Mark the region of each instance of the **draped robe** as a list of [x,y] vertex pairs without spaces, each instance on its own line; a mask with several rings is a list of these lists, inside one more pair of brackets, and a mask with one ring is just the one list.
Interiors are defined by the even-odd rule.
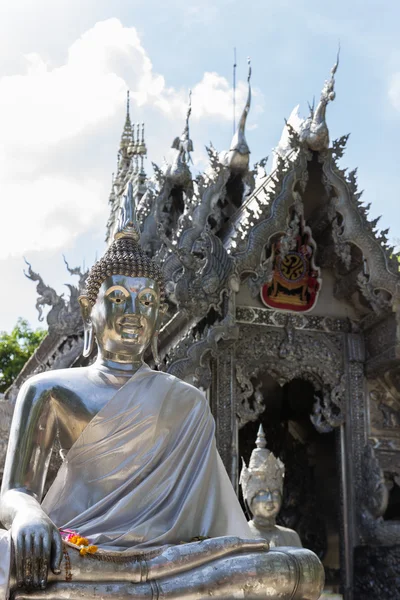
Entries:
[[[197,536],[213,537],[231,535],[248,538],[253,537],[215,445],[215,426],[205,395],[194,387],[170,375],[152,370],[145,364],[116,393],[89,423],[68,452],[60,469],[42,504],[45,511],[59,528],[72,529],[106,550],[145,552],[168,545],[186,542]],[[0,530],[0,600],[7,599],[11,556],[10,531]]]
[[168,374],[153,371],[144,364],[90,422],[68,452],[55,480],[41,506],[58,527],[72,529],[105,549],[121,551],[128,549],[147,550],[188,541],[197,536],[213,537],[231,535],[249,538],[253,537],[215,445],[215,426],[205,395],[194,387]]

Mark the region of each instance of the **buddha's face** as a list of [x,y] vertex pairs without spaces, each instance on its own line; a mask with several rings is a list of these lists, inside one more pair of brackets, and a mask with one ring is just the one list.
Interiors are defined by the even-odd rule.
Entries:
[[96,336],[100,351],[109,353],[134,360],[140,358],[153,337],[158,321],[160,302],[160,290],[157,282],[152,279],[144,277],[132,277],[120,275],[112,275],[107,278],[100,287],[96,302],[91,311],[91,320]]
[[250,505],[250,509],[253,515],[254,516],[266,518],[276,517],[280,510],[282,501],[282,496],[280,490],[272,490],[267,489],[261,490],[251,499]]

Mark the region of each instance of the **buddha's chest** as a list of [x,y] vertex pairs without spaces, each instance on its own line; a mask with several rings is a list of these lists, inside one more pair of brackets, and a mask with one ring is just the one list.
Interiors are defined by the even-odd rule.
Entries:
[[110,402],[118,390],[120,386],[110,386],[109,384],[103,386],[99,385],[93,386],[81,386],[77,385],[74,389],[65,390],[61,399],[56,398],[54,403],[57,417],[57,437],[62,450],[62,454],[66,454],[82,433],[87,426],[103,407]]

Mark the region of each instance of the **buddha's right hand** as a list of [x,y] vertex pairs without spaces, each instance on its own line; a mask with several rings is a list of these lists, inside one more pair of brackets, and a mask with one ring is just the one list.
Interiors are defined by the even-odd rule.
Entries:
[[21,511],[15,515],[11,528],[11,536],[13,541],[15,552],[16,579],[18,587],[35,588],[45,588],[47,584],[48,570],[49,564],[54,574],[59,574],[62,555],[62,541],[58,529],[42,509],[38,506],[34,508],[30,507],[25,511]]

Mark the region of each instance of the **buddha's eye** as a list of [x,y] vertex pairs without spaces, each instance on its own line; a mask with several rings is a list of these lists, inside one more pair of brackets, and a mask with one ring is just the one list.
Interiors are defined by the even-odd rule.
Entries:
[[147,307],[149,307],[153,305],[154,303],[154,298],[152,294],[144,294],[140,299],[141,304]]
[[115,293],[111,293],[108,297],[111,302],[116,304],[120,304],[124,303],[126,299],[124,295],[122,293],[114,292]]

